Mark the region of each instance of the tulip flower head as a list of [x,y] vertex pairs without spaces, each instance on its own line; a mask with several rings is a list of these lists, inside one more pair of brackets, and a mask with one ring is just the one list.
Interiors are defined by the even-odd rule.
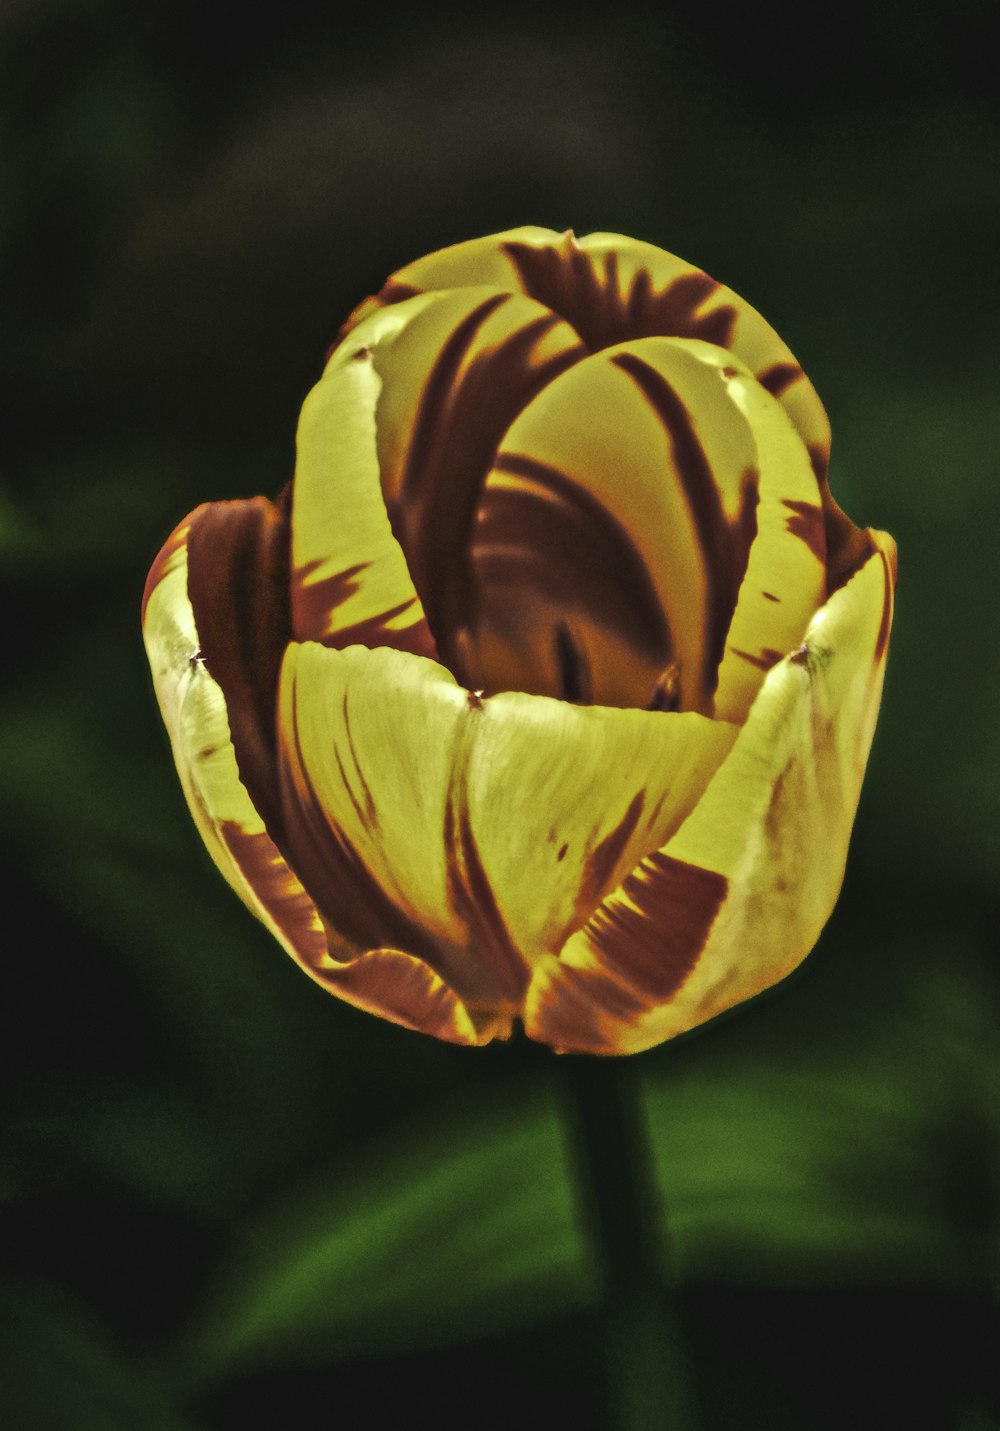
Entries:
[[528,1036],[563,1051],[623,1054],[652,1047],[777,983],[811,950],[836,901],[881,694],[895,583],[895,545],[886,534],[856,528],[833,501],[826,480],[830,432],[822,404],[790,351],[754,308],[700,270],[646,243],[600,232],[583,239],[530,227],[445,248],[403,268],[349,317],[300,418],[294,479],[278,497],[206,503],[182,521],[156,557],[146,585],[142,623],[156,691],[187,801],[211,856],[240,897],[311,977],[347,1002],[451,1042],[482,1045],[521,1021]]

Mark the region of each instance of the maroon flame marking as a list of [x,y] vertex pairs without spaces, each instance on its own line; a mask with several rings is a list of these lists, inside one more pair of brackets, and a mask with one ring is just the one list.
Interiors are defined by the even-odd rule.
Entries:
[[411,574],[443,656],[455,670],[460,656],[454,645],[455,631],[474,622],[469,546],[475,513],[500,437],[517,414],[537,392],[581,355],[576,346],[534,366],[531,360],[536,344],[559,322],[554,314],[539,315],[497,346],[473,357],[459,380],[459,374],[486,320],[513,295],[499,294],[487,298],[460,322],[443,346],[427,378],[403,472],[400,503],[389,516],[406,555]]
[[443,835],[446,850],[454,853],[448,861],[448,891],[452,908],[469,932],[471,958],[487,972],[500,997],[515,1005],[521,1004],[530,976],[528,966],[509,933],[479,851],[464,800],[450,798],[446,807]]
[[326,951],[326,940],[322,930],[315,927],[315,906],[306,892],[296,886],[297,882],[287,867],[276,862],[277,849],[266,833],[248,833],[235,821],[223,821],[220,826],[220,834],[231,855],[275,925],[292,946],[301,963],[310,968],[317,967]]
[[501,246],[514,267],[523,290],[570,322],[592,351],[632,339],[653,336],[672,336],[696,338],[729,348],[736,319],[736,309],[729,304],[701,316],[697,310],[721,288],[717,281],[697,270],[680,276],[663,289],[655,291],[650,273],[640,268],[627,291],[622,291],[617,253],[603,255],[603,273],[598,266],[598,258],[580,247],[571,234],[565,236],[559,246],[538,247],[509,240]]
[[698,962],[728,890],[728,882],[722,875],[657,852],[641,864],[650,877],[642,881],[637,870],[622,884],[622,891],[637,908],[620,903],[601,905],[586,928],[599,961],[598,968],[584,969],[561,965],[538,1010],[531,1031],[532,1036],[565,1051],[612,1053],[620,1051],[624,1036],[645,1013],[668,1002],[676,995]]
[[494,470],[528,480],[540,491],[486,488],[480,508],[473,561],[485,585],[518,582],[544,592],[599,626],[620,632],[623,639],[655,661],[670,662],[671,648],[669,629],[648,571],[627,530],[593,496],[559,469],[525,455],[503,452],[495,459]]
[[821,506],[814,503],[793,499],[784,499],[783,504],[791,514],[786,520],[787,530],[805,544],[821,564],[826,564],[826,537],[824,515]]
[[778,362],[771,366],[758,376],[758,381],[773,397],[778,398],[795,382],[804,376],[803,369],[795,362]]
[[768,671],[783,659],[783,653],[773,648],[762,648],[759,654],[756,654],[730,646],[733,654],[745,660],[764,672]]
[[188,540],[188,588],[204,664],[223,692],[240,777],[257,811],[277,843],[281,837],[281,802],[276,770],[276,713],[278,681],[282,657],[292,633],[289,597],[290,492],[287,488],[274,505],[262,498],[211,504],[199,509],[192,520]]
[[616,354],[611,361],[631,377],[658,417],[668,437],[677,473],[694,522],[708,582],[708,604],[706,642],[702,682],[706,695],[714,693],[725,640],[757,528],[756,509],[759,498],[757,473],[749,470],[743,477],[740,511],[734,524],[727,519],[715,479],[685,403],[659,372],[633,353]]
[[632,836],[641,816],[645,801],[644,792],[639,792],[634,797],[620,823],[602,839],[588,857],[582,877],[580,893],[577,903],[577,924],[588,918],[600,899],[606,894],[615,869],[629,840]]
[[305,789],[300,789],[292,775],[286,755],[282,751],[281,770],[282,807],[290,862],[331,927],[361,949],[397,947],[417,956],[437,971],[439,953],[434,939],[423,926],[419,912],[403,908],[394,901],[343,830],[331,823],[309,779],[308,767],[298,737],[297,695],[293,686],[291,711],[287,728],[282,729],[283,740],[292,745]]

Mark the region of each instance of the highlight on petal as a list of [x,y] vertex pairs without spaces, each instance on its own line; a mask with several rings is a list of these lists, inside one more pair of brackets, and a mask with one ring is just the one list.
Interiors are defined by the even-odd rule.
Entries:
[[525,1028],[531,1037],[568,1051],[623,1053],[643,1050],[687,1030],[776,983],[798,965],[813,946],[836,901],[843,877],[848,843],[879,704],[893,600],[895,547],[886,534],[870,533],[876,553],[816,614],[800,647],[771,669],[738,739],[690,816],[658,852],[644,859],[555,957],[537,966],[525,1005]]
[[327,919],[357,946],[399,943],[440,973],[469,1006],[517,1012],[529,980],[531,965],[560,946],[641,856],[664,841],[688,815],[737,736],[735,727],[696,715],[580,707],[514,692],[486,698],[465,690],[438,664],[387,649],[335,651],[309,643],[290,646],[283,669],[280,717],[288,850]]
[[597,232],[584,237],[527,226],[454,245],[421,258],[397,271],[379,294],[359,307],[348,322],[347,329],[374,309],[425,291],[460,285],[488,284],[524,292],[571,322],[592,351],[639,337],[664,336],[699,339],[727,348],[746,363],[761,384],[780,401],[825,476],[831,436],[823,405],[787,345],[750,303],[696,267],[655,246],[618,234]]

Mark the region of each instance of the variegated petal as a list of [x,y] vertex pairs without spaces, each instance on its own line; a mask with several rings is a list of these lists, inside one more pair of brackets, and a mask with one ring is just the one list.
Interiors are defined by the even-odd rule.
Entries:
[[419,954],[472,1006],[518,1010],[534,963],[559,946],[646,851],[660,846],[689,814],[737,735],[735,727],[696,715],[574,707],[564,702],[516,693],[485,697],[463,689],[442,666],[404,653],[351,647],[339,652],[309,643],[290,647],[283,667],[280,723],[285,786],[285,824],[290,854],[329,920],[357,946],[398,944]]
[[814,615],[802,646],[771,670],[731,752],[689,818],[663,847],[640,863],[556,957],[543,960],[535,972],[525,1005],[525,1027],[532,1037],[565,1050],[620,1054],[642,1050],[695,1026],[777,982],[798,965],[812,947],[832,909],[841,887],[849,839],[879,704],[893,603],[896,548],[885,534],[870,533],[876,554]]

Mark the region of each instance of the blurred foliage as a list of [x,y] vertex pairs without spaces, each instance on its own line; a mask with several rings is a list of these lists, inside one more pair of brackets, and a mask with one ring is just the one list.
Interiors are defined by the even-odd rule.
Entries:
[[208,1431],[331,1420],[376,1427],[431,1405],[438,1426],[529,1422],[601,1428],[599,1287],[568,1146],[559,1060],[519,1042],[475,1053],[438,1046],[326,1000],[275,948],[216,877],[187,819],[151,695],[138,633],[138,600],[149,559],[180,515],[201,500],[276,491],[292,469],[296,413],[340,318],[396,265],[439,244],[520,222],[629,231],[697,260],[759,305],[803,360],[834,419],[834,489],[850,515],[898,536],[902,581],[886,696],[842,901],[815,955],[789,985],[700,1033],[635,1060],[657,1169],[664,1281],[675,1280],[706,1431],[896,1426],[979,1431],[1000,1421],[995,1351],[1000,1153],[996,970],[1000,661],[990,638],[998,506],[988,288],[998,235],[997,130],[984,5],[835,13],[818,54],[805,30],[693,5],[615,7],[614,24],[560,7],[358,13],[349,29],[328,5],[205,12],[191,3],[49,0],[0,12],[0,239],[4,318],[0,362],[7,411],[0,467],[0,585],[9,615],[0,722],[0,814],[12,989],[4,1002],[5,1138],[0,1153],[0,1420],[25,1431]]

